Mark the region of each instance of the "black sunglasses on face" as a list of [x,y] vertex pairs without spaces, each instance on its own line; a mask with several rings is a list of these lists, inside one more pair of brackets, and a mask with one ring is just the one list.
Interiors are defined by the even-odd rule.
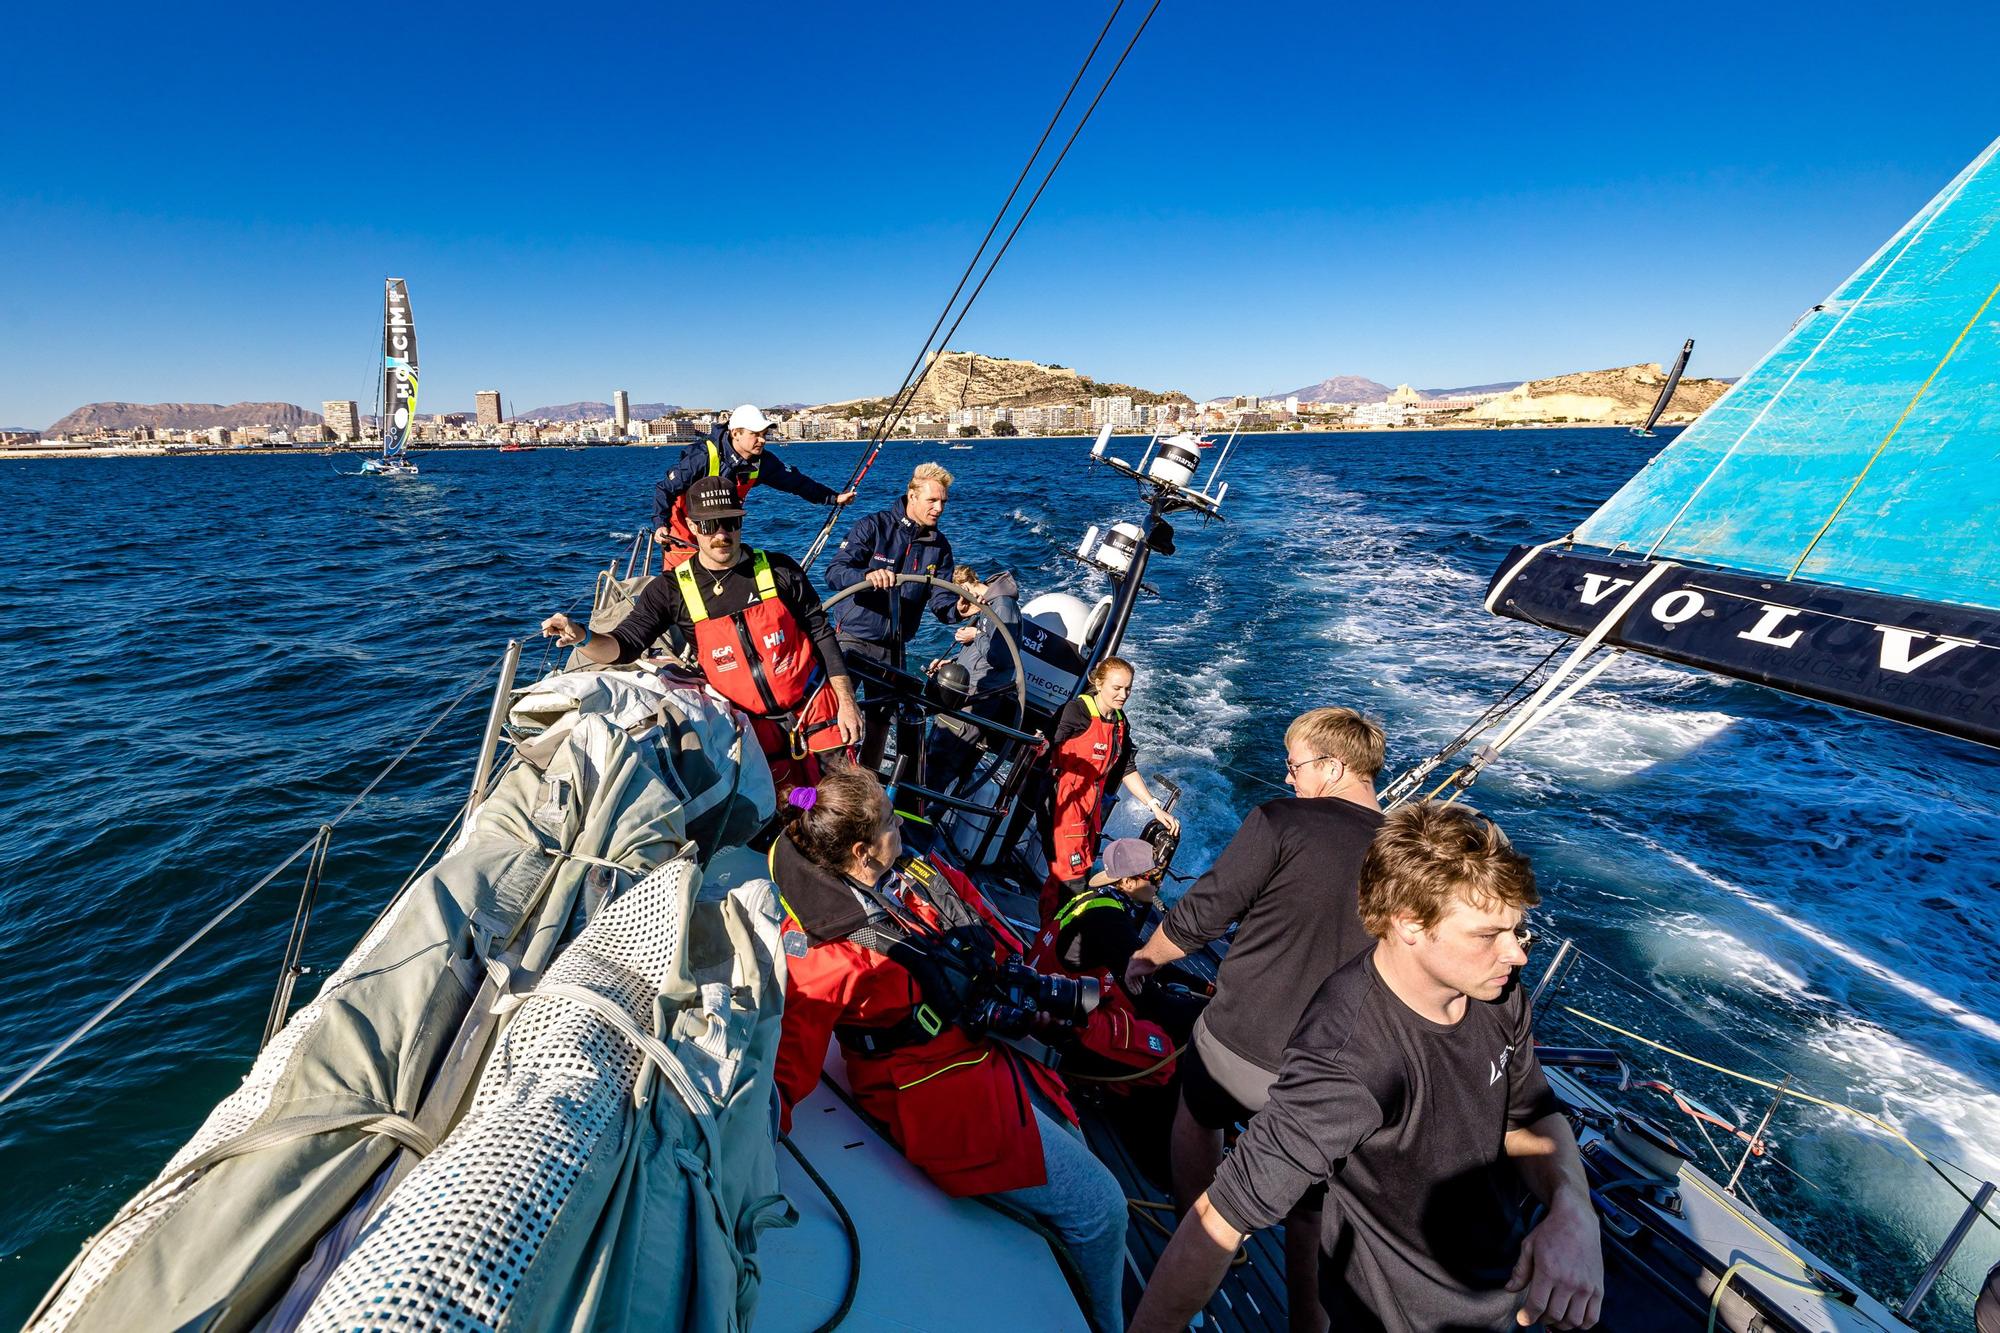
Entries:
[[743,520],[739,517],[725,517],[721,518],[699,519],[691,521],[695,532],[701,535],[714,535],[719,533],[740,531]]

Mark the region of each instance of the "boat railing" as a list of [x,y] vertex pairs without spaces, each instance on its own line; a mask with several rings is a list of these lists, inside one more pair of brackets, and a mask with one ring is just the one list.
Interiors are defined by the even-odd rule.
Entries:
[[493,684],[491,703],[469,796],[380,911],[386,912],[406,893],[453,831],[469,818],[492,788],[495,760],[521,652],[521,641],[511,639],[500,657],[474,675],[384,767],[334,815],[315,827],[310,837],[248,887],[237,894],[186,937],[0,1089],[1,1107],[109,1020],[179,960],[303,859],[308,863],[259,1047],[269,1041],[288,1019],[293,988],[298,978],[312,973],[301,961],[307,932],[335,830],[361,808],[369,796],[490,680]]
[[[1983,1221],[2000,1232],[2000,1219],[1989,1208],[1997,1187],[1973,1170],[1933,1149],[1921,1147],[1888,1118],[1810,1091],[1794,1073],[1661,993],[1586,952],[1574,939],[1564,939],[1533,983],[1530,998],[1539,1046],[1560,1032],[1563,1042],[1552,1063],[1581,1075],[1579,1080],[1617,1106],[1619,1094],[1654,1093],[1695,1128],[1713,1158],[1707,1172],[1723,1181],[1723,1193],[1762,1211],[1749,1194],[1744,1177],[1752,1162],[1774,1166],[1816,1192],[1823,1186],[1780,1157],[1772,1140],[1773,1128],[1810,1108],[1834,1115],[1857,1130],[1885,1138],[1904,1149],[1952,1192],[1962,1210],[1952,1228],[1928,1259],[1906,1296],[1894,1307],[1899,1318],[1910,1321],[1940,1280],[1963,1290],[1969,1305],[1976,1293],[1944,1270],[1977,1224]],[[1640,1029],[1658,1030],[1663,1015],[1685,1031],[1698,1031],[1724,1050],[1701,1056]],[[1731,1084],[1757,1089],[1762,1108],[1753,1127],[1745,1128],[1747,1117],[1711,1106]],[[1636,1062],[1649,1059],[1694,1071],[1700,1089],[1635,1072]],[[1639,1017],[1614,1021],[1614,1008],[1631,1005]]]

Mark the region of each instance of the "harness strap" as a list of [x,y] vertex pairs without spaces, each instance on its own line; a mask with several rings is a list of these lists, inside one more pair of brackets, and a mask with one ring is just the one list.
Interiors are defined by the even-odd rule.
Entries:
[[1072,924],[1082,913],[1100,907],[1113,907],[1122,908],[1123,904],[1117,897],[1095,889],[1088,889],[1073,897],[1058,910],[1054,919],[1059,930]]

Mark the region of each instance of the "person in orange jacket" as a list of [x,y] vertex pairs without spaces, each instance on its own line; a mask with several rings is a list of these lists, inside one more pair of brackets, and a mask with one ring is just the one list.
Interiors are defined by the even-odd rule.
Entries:
[[1108,808],[1106,796],[1117,785],[1154,814],[1169,831],[1178,833],[1179,820],[1161,806],[1136,768],[1136,754],[1123,708],[1133,688],[1134,672],[1129,661],[1108,655],[1092,668],[1088,677],[1091,687],[1065,705],[1052,738],[1054,747],[1049,766],[1054,789],[1043,820],[1044,849],[1050,871],[1040,894],[1041,921],[1046,926],[1058,907],[1082,889],[1090,866],[1097,858],[1098,842]]
[[1164,874],[1152,845],[1139,837],[1114,840],[1104,847],[1102,870],[1090,878],[1085,888],[1060,906],[1037,937],[1029,960],[1039,971],[1098,978],[1102,1000],[1066,1048],[1063,1068],[1074,1074],[1119,1078],[1106,1084],[1108,1092],[1163,1086],[1171,1081],[1175,1045],[1165,1028],[1140,1016],[1122,983],[1125,967],[1141,945],[1140,928]]
[[1121,1329],[1126,1207],[1122,1186],[1085,1144],[1067,1093],[1058,1075],[994,1033],[1005,1026],[968,997],[962,979],[1019,958],[1022,948],[967,878],[948,864],[903,854],[897,817],[878,780],[858,767],[841,765],[787,796],[789,823],[771,847],[770,868],[785,908],[786,994],[775,1076],[787,1128],[793,1108],[817,1087],[830,1041],[839,1040],[853,1098],[909,1160],[950,1196],[991,1196],[1037,1218],[1061,1239],[1081,1276],[1081,1306],[1093,1327],[1103,1333]]

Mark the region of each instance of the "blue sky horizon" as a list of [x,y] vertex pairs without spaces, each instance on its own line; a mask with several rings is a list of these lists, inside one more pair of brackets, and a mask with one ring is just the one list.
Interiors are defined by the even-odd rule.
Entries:
[[[9,93],[22,116],[0,145],[0,426],[42,427],[86,401],[372,400],[382,277],[408,278],[424,358],[423,411],[470,410],[475,389],[498,388],[516,408],[610,396],[693,404],[829,400],[892,391],[1111,5],[1024,0],[970,24],[902,3],[848,11],[786,4],[690,15],[613,4],[567,14],[511,5],[399,12],[393,22],[269,7],[33,9],[16,16]],[[1093,377],[1196,395],[1280,392],[1340,373],[1439,388],[1671,358],[1685,336],[1698,339],[1692,375],[1739,375],[2000,132],[2000,106],[1983,67],[2000,31],[1995,6],[1939,6],[1891,24],[1863,5],[1692,6],[1660,17],[1560,4],[1525,13],[1464,4],[1349,12],[1279,1],[1245,11],[1167,0],[952,346],[1069,365]],[[1116,25],[1120,43],[1146,8],[1133,0]]]

